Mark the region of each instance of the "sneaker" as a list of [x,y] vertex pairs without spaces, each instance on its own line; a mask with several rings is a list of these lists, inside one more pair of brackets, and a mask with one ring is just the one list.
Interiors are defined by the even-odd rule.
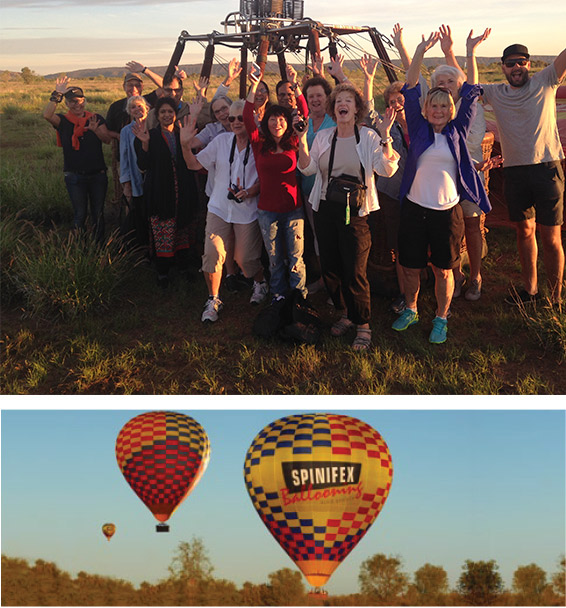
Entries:
[[226,276],[223,282],[223,287],[230,293],[237,293],[241,288],[237,275],[232,274]]
[[210,296],[206,302],[204,308],[201,318],[201,322],[216,322],[218,319],[218,313],[222,310],[223,306],[222,301],[218,297]]
[[451,297],[456,298],[461,297],[462,289],[466,281],[465,277],[463,275],[461,279],[460,279],[455,280],[453,296]]
[[397,320],[392,324],[392,328],[397,331],[404,331],[410,326],[418,322],[418,313],[412,310],[407,308],[401,314]]
[[542,298],[538,292],[532,295],[528,293],[525,289],[523,289],[517,292],[514,289],[511,294],[505,298],[504,302],[509,305],[518,306],[521,304],[533,304]]
[[435,317],[432,322],[433,328],[430,334],[429,338],[429,342],[435,344],[440,344],[446,342],[447,338],[447,320],[439,317]]
[[266,281],[265,280],[261,282],[254,281],[253,287],[253,291],[250,300],[250,304],[257,305],[263,301],[267,295],[269,289]]
[[465,293],[465,299],[469,301],[476,301],[480,299],[481,295],[482,280],[481,277],[479,279],[475,279],[471,281],[470,286]]
[[406,308],[406,303],[405,299],[404,294],[400,294],[392,303],[390,306],[391,311],[397,314],[401,314]]

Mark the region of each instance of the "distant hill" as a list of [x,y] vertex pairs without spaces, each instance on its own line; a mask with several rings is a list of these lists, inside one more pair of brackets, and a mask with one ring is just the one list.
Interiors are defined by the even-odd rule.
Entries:
[[[69,71],[65,72],[66,75],[74,79],[81,79],[90,78],[101,76],[108,78],[122,78],[126,71],[126,67],[104,67],[102,68],[92,68]],[[179,67],[185,70],[187,74],[200,74],[201,64],[184,64]],[[426,67],[433,67],[445,62],[443,57],[431,57],[423,59]],[[478,62],[486,65],[500,62],[500,57],[478,57]],[[549,63],[554,59],[554,56],[540,56],[534,55],[530,57],[532,61],[541,61]],[[224,75],[226,71],[224,66],[213,64],[212,71],[212,75]],[[270,58],[268,65],[268,72],[278,72],[277,63],[274,58]],[[167,66],[147,66],[160,75],[165,73]],[[348,59],[344,65],[348,69],[355,69],[360,66],[354,61]],[[46,79],[55,79],[62,72],[44,75]],[[465,57],[459,55],[457,58],[460,65],[464,65],[465,61]],[[391,61],[399,67],[401,61],[394,59]]]

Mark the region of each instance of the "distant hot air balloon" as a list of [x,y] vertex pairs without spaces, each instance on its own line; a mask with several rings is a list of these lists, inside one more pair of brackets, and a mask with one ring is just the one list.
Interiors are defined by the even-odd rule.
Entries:
[[161,524],[156,527],[157,532],[168,532],[170,527],[164,524],[196,485],[208,465],[210,450],[208,437],[202,426],[191,417],[178,413],[162,411],[155,411],[136,416],[123,426],[117,438],[116,445],[116,455],[119,467],[128,483]]
[[116,529],[116,526],[112,523],[105,523],[102,527],[102,531],[104,535],[107,539],[109,541],[115,533]]
[[316,588],[322,587],[342,561],[363,537],[382,509],[391,487],[393,472],[391,457],[387,445],[378,432],[366,423],[350,416],[333,414],[300,414],[282,418],[265,427],[255,438],[246,455],[244,470],[245,482],[253,504],[267,528],[303,573],[310,584]]

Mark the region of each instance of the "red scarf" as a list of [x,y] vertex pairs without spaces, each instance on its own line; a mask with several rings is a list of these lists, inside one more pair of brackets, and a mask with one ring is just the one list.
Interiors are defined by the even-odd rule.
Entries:
[[[69,112],[63,116],[69,121],[74,124],[74,128],[71,142],[74,150],[80,150],[80,143],[79,138],[83,136],[86,130],[86,124],[88,121],[94,114],[85,110],[84,116],[80,117]],[[62,147],[59,131],[57,131],[57,146]]]

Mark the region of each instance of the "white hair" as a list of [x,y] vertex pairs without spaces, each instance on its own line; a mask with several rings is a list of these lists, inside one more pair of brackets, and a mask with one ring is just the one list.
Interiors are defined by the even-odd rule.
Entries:
[[451,66],[445,65],[440,65],[436,67],[431,76],[431,83],[432,87],[437,86],[437,78],[442,75],[447,75],[452,76],[456,79],[458,87],[462,85],[465,80],[465,78],[462,72],[456,68]]
[[139,96],[135,95],[137,96],[132,96],[127,99],[126,107],[126,111],[129,116],[131,116],[131,112],[133,104],[137,102],[141,102],[146,108],[149,112],[150,107],[146,99],[143,96]]

